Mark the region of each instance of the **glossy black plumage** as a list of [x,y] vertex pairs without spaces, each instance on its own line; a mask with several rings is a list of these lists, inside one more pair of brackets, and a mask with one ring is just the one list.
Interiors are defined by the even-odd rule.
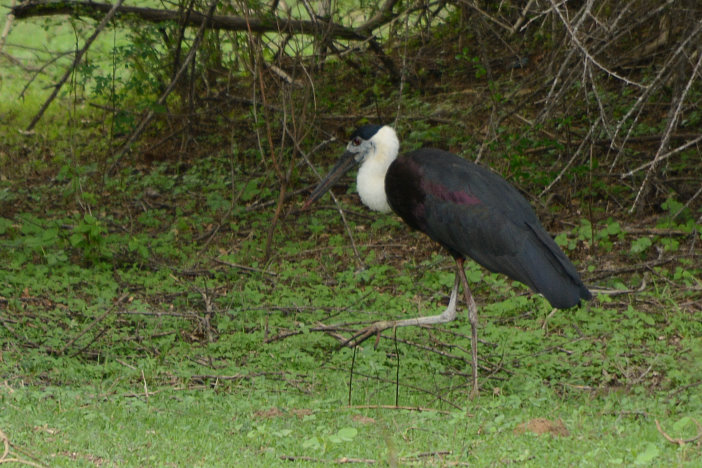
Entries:
[[357,345],[373,334],[378,334],[389,328],[430,325],[450,322],[457,317],[457,290],[462,286],[471,327],[472,386],[470,397],[478,396],[478,311],[464,271],[464,259],[470,257],[491,271],[502,273],[544,295],[554,307],[567,308],[592,297],[572,264],[543,228],[529,204],[516,189],[497,174],[448,152],[425,148],[398,157],[399,141],[394,130],[390,126],[364,125],[353,133],[344,153],[331,171],[311,193],[303,208],[307,208],[324,194],[347,171],[358,164],[357,189],[362,202],[371,209],[382,212],[394,211],[411,227],[423,232],[443,246],[455,257],[456,274],[448,305],[441,314],[402,319],[377,321],[348,340],[346,344]]
[[385,178],[385,189],[390,207],[410,226],[425,233],[448,250],[456,259],[469,257],[491,271],[504,274],[527,285],[533,290],[544,295],[555,308],[568,308],[578,304],[581,299],[590,299],[591,295],[580,279],[573,265],[541,225],[530,205],[518,191],[501,177],[487,169],[447,152],[436,149],[421,149],[399,157],[391,164]]

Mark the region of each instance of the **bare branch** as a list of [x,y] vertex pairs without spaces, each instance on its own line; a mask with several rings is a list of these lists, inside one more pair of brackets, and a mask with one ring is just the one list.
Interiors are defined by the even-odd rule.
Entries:
[[27,127],[26,131],[30,132],[41,118],[48,107],[57,95],[62,86],[63,86],[80,62],[83,56],[93,42],[106,26],[109,21],[113,18],[118,8],[120,7],[124,0],[118,0],[116,4],[110,9],[96,28],[92,35],[87,39],[83,48],[77,53],[71,66],[66,71],[61,79],[55,86],[51,94],[44,103],[38,112]]
[[682,113],[682,107],[693,82],[694,82],[699,69],[702,64],[702,54],[698,54],[698,59],[684,90],[678,98],[677,104],[671,114],[662,140],[658,150],[637,193],[636,197],[629,211],[630,213],[634,211],[638,204],[646,186],[657,164],[662,158],[663,152],[667,149],[672,132],[676,127]]
[[374,16],[365,23],[356,29],[360,33],[364,33],[368,34],[376,28],[385,24],[393,19],[394,17],[392,10],[398,0],[386,0],[384,4],[379,9]]
[[629,177],[638,172],[642,170],[652,166],[657,163],[691,147],[701,142],[702,142],[702,134],[696,138],[681,145],[674,149],[663,154],[659,156],[653,160],[641,165],[636,168],[629,171],[619,176],[623,179]]
[[[211,16],[217,4],[217,0],[212,0],[207,16],[198,15],[203,18],[201,26],[187,56],[184,60],[180,68],[174,76],[171,82],[156,103],[158,105],[162,105],[173,90],[188,66],[193,59],[201,41],[207,23],[207,19]],[[155,114],[153,109],[148,112],[137,126],[132,132],[120,149],[114,154],[114,161],[108,173],[114,169],[121,158],[129,149],[134,142],[138,137],[144,131]]]
[[[213,15],[209,19],[202,13],[193,11],[186,19],[177,11],[127,6],[119,8],[119,15],[132,15],[149,22],[159,23],[165,21],[183,22],[184,26],[198,27],[206,20],[206,27],[212,29],[238,31],[269,32],[277,32],[281,31],[293,33],[315,35],[319,33],[321,24],[331,37],[355,40],[362,40],[366,37],[355,30],[336,24],[327,22],[317,19],[315,21],[278,18],[247,18],[231,16]],[[110,10],[113,5],[103,3],[83,2],[27,2],[10,9],[17,19],[29,18],[34,16],[71,15],[78,16],[82,15],[94,17]]]
[[[553,10],[561,20],[564,26],[568,32],[573,42],[576,46],[587,59],[589,61],[609,75],[618,79],[630,85],[645,89],[645,85],[639,83],[629,79],[611,70],[606,67],[593,57],[584,45],[580,41],[577,36],[577,29],[571,29],[570,25],[559,8],[555,4],[554,0],[550,0]],[[586,10],[583,14],[581,20],[590,16],[589,10],[591,9],[593,1],[589,0],[586,5]]]
[[495,24],[499,26],[508,32],[512,32],[512,27],[505,23],[490,15],[474,3],[467,0],[460,0],[460,3],[465,5],[476,11],[483,16]]

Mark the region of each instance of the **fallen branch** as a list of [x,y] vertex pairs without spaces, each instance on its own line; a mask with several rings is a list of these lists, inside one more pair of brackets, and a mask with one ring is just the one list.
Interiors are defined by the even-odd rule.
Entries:
[[374,459],[370,459],[352,458],[344,457],[337,459],[325,459],[306,456],[280,455],[280,459],[284,461],[291,461],[296,462],[301,461],[328,464],[349,464],[353,463],[368,464],[374,464],[378,461]]
[[17,457],[9,458],[10,452],[10,444],[9,439],[4,432],[0,429],[0,442],[2,442],[3,448],[3,452],[0,456],[0,464],[10,463],[30,466],[41,468],[47,467],[45,465],[28,460]]
[[[280,32],[315,35],[319,33],[320,27],[332,37],[345,39],[362,40],[367,38],[352,29],[333,23],[328,23],[321,20],[312,21],[277,18],[247,18],[233,16],[215,15],[210,16],[196,11],[191,12],[186,18],[182,17],[181,12],[168,10],[128,6],[121,6],[119,10],[118,16],[131,15],[147,22],[158,23],[168,21],[181,22],[188,27],[199,27],[205,20],[208,28],[221,30],[263,32]],[[35,2],[22,3],[10,9],[12,13],[18,19],[40,16],[65,15],[99,17],[112,9],[113,5],[104,3],[82,2]],[[376,21],[371,25],[375,28],[380,22]],[[363,30],[364,26],[358,28]]]
[[696,425],[698,430],[698,434],[694,437],[686,439],[678,438],[673,438],[664,432],[658,420],[656,418],[655,422],[657,429],[662,436],[667,440],[672,443],[682,446],[685,444],[695,442],[702,439],[702,426],[696,419],[692,418],[691,419]]
[[[64,345],[62,349],[58,352],[61,355],[65,354],[66,350],[70,347],[79,339],[83,336],[95,326],[102,321],[114,310],[116,306],[120,304],[127,298],[129,294],[125,293],[117,299],[113,305],[105,311],[102,315],[97,318]],[[91,343],[95,340],[93,339]]]
[[422,412],[434,412],[439,414],[450,415],[451,411],[432,408],[427,407],[411,406],[382,405],[353,405],[347,407],[350,409],[375,409],[396,410],[400,410]]

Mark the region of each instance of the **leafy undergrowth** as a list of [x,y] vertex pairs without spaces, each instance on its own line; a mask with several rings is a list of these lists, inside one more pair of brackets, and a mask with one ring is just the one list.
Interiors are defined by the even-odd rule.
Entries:
[[353,351],[338,345],[372,320],[434,314],[446,305],[454,274],[452,262],[421,235],[409,232],[394,216],[372,217],[356,204],[355,195],[341,196],[357,255],[335,209],[324,202],[308,212],[299,211],[299,199],[290,199],[289,210],[272,230],[270,260],[264,259],[276,196],[256,175],[232,177],[231,160],[213,157],[179,165],[162,164],[98,181],[90,177],[90,167],[61,172],[49,183],[4,184],[0,250],[5,261],[0,271],[1,404],[0,427],[10,444],[9,456],[44,466],[262,466],[350,461],[402,465],[610,465],[696,466],[700,458],[700,441],[677,444],[667,440],[695,439],[702,416],[702,340],[699,225],[671,198],[665,214],[638,223],[611,220],[560,220],[568,229],[556,238],[579,266],[597,298],[579,309],[558,311],[520,285],[469,263],[467,273],[480,308],[480,398],[470,402],[470,329],[465,317],[444,326],[390,330]]

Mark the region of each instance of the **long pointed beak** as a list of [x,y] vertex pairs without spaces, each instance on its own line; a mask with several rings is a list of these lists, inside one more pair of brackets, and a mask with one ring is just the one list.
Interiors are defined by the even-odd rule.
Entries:
[[304,211],[313,203],[324,195],[341,177],[353,167],[358,164],[354,157],[354,153],[347,151],[340,158],[335,166],[313,191],[310,196],[304,204],[302,208]]

